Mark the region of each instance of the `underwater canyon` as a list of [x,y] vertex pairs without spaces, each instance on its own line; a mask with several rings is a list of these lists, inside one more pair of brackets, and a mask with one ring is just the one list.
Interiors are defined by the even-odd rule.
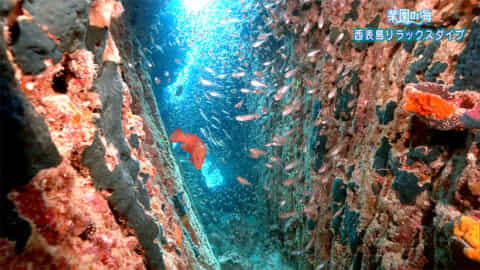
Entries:
[[0,269],[24,270],[49,269],[82,270],[116,269],[181,270],[348,270],[480,269],[480,4],[475,0],[11,0],[0,0],[1,33],[0,43]]

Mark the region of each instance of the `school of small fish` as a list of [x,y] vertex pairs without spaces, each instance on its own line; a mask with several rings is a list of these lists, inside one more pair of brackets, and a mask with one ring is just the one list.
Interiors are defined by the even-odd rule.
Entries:
[[[303,112],[305,100],[292,94],[301,85],[306,89],[305,93],[312,97],[321,91],[321,84],[317,78],[310,78],[303,74],[303,66],[292,63],[292,48],[286,45],[280,46],[274,44],[284,44],[290,39],[286,33],[278,33],[272,25],[281,21],[291,23],[291,18],[285,14],[276,14],[275,9],[281,1],[270,1],[246,3],[240,1],[244,8],[241,16],[235,16],[229,11],[218,23],[224,27],[229,34],[228,38],[232,40],[242,40],[238,43],[228,40],[223,51],[208,50],[199,53],[203,63],[196,59],[184,60],[175,59],[175,63],[182,65],[190,65],[197,68],[198,75],[192,84],[182,84],[176,87],[175,97],[192,96],[192,102],[198,103],[198,123],[199,127],[197,136],[207,145],[206,150],[202,149],[199,157],[192,161],[197,169],[202,167],[204,151],[209,155],[224,151],[231,145],[237,143],[237,133],[228,127],[232,122],[244,130],[240,134],[253,137],[252,141],[263,142],[243,148],[245,156],[258,161],[263,169],[278,170],[279,179],[263,183],[247,174],[235,177],[238,188],[247,189],[262,187],[270,200],[272,195],[269,191],[273,185],[298,192],[303,198],[314,197],[311,191],[303,189],[305,160],[299,155],[295,155],[295,151],[299,153],[306,153],[308,146],[304,142],[295,146],[295,150],[290,150],[292,155],[283,155],[281,150],[295,144],[299,134],[288,125],[275,127],[266,125],[269,119],[286,119],[293,123],[299,112]],[[302,214],[310,215],[319,209],[315,203],[311,203],[300,209],[292,208],[283,200],[279,204],[283,212],[277,218],[284,220],[298,219]],[[202,39],[215,34],[196,29],[192,30],[186,41],[189,48],[195,48]],[[245,19],[249,9],[260,10],[265,26],[254,25],[253,20]],[[322,28],[324,23],[323,18],[317,22],[310,22],[301,27],[298,34],[305,35],[314,27]],[[304,61],[315,61],[318,55],[322,54],[323,48],[309,48]],[[173,80],[172,72],[167,71],[153,78],[157,86],[167,80]],[[304,248],[290,252],[295,256],[302,255],[313,246],[313,237]],[[236,31],[232,24],[240,25],[245,24],[251,27],[251,33],[245,34],[241,31]],[[333,158],[343,150],[342,145],[330,149],[326,156]],[[325,126],[329,119],[312,119],[311,126]],[[336,89],[328,89],[328,98],[333,99],[336,95]],[[176,36],[171,42],[178,45],[183,43]],[[344,36],[342,32],[333,43],[338,44]],[[322,269],[329,261],[323,261],[316,269]],[[269,106],[257,107],[258,99]],[[177,133],[175,141],[187,140]],[[327,168],[325,164],[317,173],[324,173]],[[163,52],[165,46],[156,45],[156,49]],[[222,157],[222,163],[228,163],[228,158]],[[260,138],[265,134],[272,134],[265,138]],[[192,152],[191,146],[186,151]],[[182,237],[180,232],[177,239]],[[256,129],[255,125],[262,129]]]

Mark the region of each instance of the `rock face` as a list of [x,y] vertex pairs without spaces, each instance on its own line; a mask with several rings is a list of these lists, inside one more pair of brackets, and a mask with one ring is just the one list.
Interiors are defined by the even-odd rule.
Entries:
[[[275,74],[276,83],[289,87],[274,89],[275,95],[259,95],[257,108],[267,108],[270,117],[256,117],[266,144],[274,145],[268,149],[269,162],[262,173],[261,187],[268,195],[268,218],[271,224],[270,234],[280,242],[288,259],[300,269],[480,269],[480,78],[480,6],[475,1],[421,0],[412,1],[316,0],[286,0],[263,6],[271,19],[269,26],[276,39],[286,43],[284,55],[276,55],[271,68],[276,71],[295,66],[286,83],[284,74]],[[0,38],[0,240],[0,269],[221,269],[251,268],[235,251],[216,259],[194,212],[178,168],[174,161],[153,93],[145,59],[136,50],[141,47],[128,22],[146,24],[155,19],[148,7],[159,2],[152,0],[124,0],[124,5],[138,9],[127,20],[122,3],[114,0],[0,0],[3,34]],[[352,30],[357,27],[391,28],[386,13],[392,6],[413,10],[432,9],[434,28],[468,28],[466,38],[460,42],[444,40],[440,42],[352,42]],[[264,269],[273,261],[281,262],[280,253],[271,253],[267,264],[261,256],[249,260]],[[221,245],[224,239],[211,237]]]
[[[351,0],[329,1],[305,1],[289,0],[268,8],[276,34],[292,33],[293,64],[298,70],[291,91],[286,94],[282,106],[299,97],[306,101],[289,116],[262,119],[268,138],[278,135],[278,123],[286,123],[294,132],[279,152],[268,152],[285,160],[301,159],[300,169],[305,175],[294,189],[273,185],[268,187],[274,199],[272,205],[277,217],[284,213],[294,211],[301,213],[300,217],[294,217],[298,222],[287,242],[291,250],[303,249],[311,240],[313,252],[297,260],[307,269],[314,269],[328,260],[328,269],[479,269],[479,218],[480,194],[478,189],[480,181],[478,124],[480,119],[478,92],[478,43],[478,8],[473,1],[365,1]],[[456,28],[468,28],[464,41],[356,43],[352,41],[352,29],[358,27],[392,28],[387,19],[387,11],[393,6],[413,10],[432,9],[435,27]],[[266,183],[280,178],[283,168],[265,168]],[[264,99],[260,107],[274,108],[271,99]],[[292,221],[276,218],[277,222],[288,225]],[[282,207],[276,206],[281,199],[288,202]],[[276,70],[281,67],[283,61],[277,61]],[[306,147],[300,155],[299,147]]]
[[[142,60],[132,53],[136,41],[135,36],[129,36],[127,20],[121,16],[123,9],[122,3],[112,0],[80,1],[4,1],[1,5],[5,34],[0,40],[0,124],[1,132],[0,143],[1,213],[0,228],[0,269],[26,269],[34,265],[36,269],[220,269],[192,208],[187,195],[178,201],[177,194],[184,193],[182,179],[169,148],[168,140],[157,112],[150,83],[141,65]],[[182,211],[175,208],[182,204]]]

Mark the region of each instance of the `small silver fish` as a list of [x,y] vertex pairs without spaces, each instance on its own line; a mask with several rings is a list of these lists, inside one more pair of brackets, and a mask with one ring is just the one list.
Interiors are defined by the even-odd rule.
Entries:
[[208,72],[212,74],[215,74],[215,71],[212,69],[208,67],[203,68]]
[[325,259],[327,260],[323,260],[317,267],[317,268],[314,269],[316,270],[320,270],[324,269],[324,267],[328,264],[329,260],[330,259]]
[[254,80],[252,80],[251,83],[252,86],[256,87],[260,87],[267,88],[267,85],[264,84],[258,81]]
[[252,45],[253,48],[256,48],[262,45],[266,40],[259,40],[261,41],[257,41],[254,43]]
[[294,161],[286,165],[285,168],[286,171],[290,170],[297,166],[298,162],[298,160],[294,160]]
[[302,36],[306,36],[310,30],[312,26],[311,25],[310,23],[307,23],[304,28],[302,35]]
[[343,149],[344,145],[342,144],[341,144],[337,146],[327,153],[327,156],[331,157],[335,156]]
[[293,111],[295,107],[291,105],[287,106],[282,112],[283,117],[284,116],[288,115]]
[[294,251],[291,253],[293,256],[297,256],[302,254],[306,252],[306,250],[297,250],[299,251]]
[[239,72],[237,73],[232,73],[232,77],[237,78],[243,77],[247,74],[244,72]]
[[240,115],[235,117],[236,120],[239,121],[248,121],[252,120],[256,118],[258,118],[261,116],[258,114],[250,114],[248,115]]
[[285,86],[284,86],[278,89],[274,97],[275,101],[280,101],[283,97],[285,93],[289,90],[290,86],[291,85],[287,85]]
[[208,122],[209,121],[207,117],[201,109],[199,111],[201,116],[203,116],[201,117],[205,119],[204,120]]
[[308,53],[307,56],[308,57],[313,57],[314,56],[320,52],[321,52],[320,48],[319,50],[315,50]]
[[200,128],[200,130],[202,134],[205,138],[208,138],[208,135],[205,130],[206,129]]
[[268,38],[268,37],[272,35],[272,33],[267,33],[269,34],[262,34],[257,37],[257,40],[264,40]]
[[285,78],[287,79],[291,77],[295,74],[296,70],[297,69],[293,69],[291,70],[285,74]]
[[239,108],[243,105],[244,101],[243,98],[241,101],[234,105],[236,106],[233,107],[238,108]]
[[200,80],[200,84],[204,85],[205,86],[216,86],[218,85],[214,83],[207,80],[205,80],[201,78]]
[[209,92],[210,96],[219,98],[223,98],[224,96],[224,95],[218,92],[214,91],[209,91],[208,94]]
[[341,33],[340,34],[335,41],[334,44],[338,44],[343,38],[344,37],[344,33],[343,32]]

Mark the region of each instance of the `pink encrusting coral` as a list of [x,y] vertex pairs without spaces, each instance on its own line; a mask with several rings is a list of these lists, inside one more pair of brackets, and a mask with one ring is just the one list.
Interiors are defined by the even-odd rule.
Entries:
[[68,92],[74,92],[85,91],[91,89],[93,85],[93,82],[96,76],[98,67],[94,62],[94,58],[93,54],[89,51],[84,49],[80,49],[69,55],[70,59],[68,63],[68,68],[71,73],[67,79],[68,83]]
[[[87,169],[81,164],[80,155],[86,147],[92,143],[95,128],[92,117],[100,117],[94,111],[100,107],[97,94],[88,91],[94,77],[95,67],[88,54],[84,62],[92,65],[79,67],[74,63],[66,63],[74,70],[73,74],[81,78],[70,77],[67,83],[77,79],[75,84],[68,83],[69,87],[66,94],[58,94],[50,87],[54,76],[63,70],[62,63],[48,68],[46,72],[37,77],[29,78],[36,87],[27,93],[35,107],[46,119],[52,138],[64,160],[59,167],[41,171],[27,186],[11,193],[10,198],[19,210],[20,215],[28,219],[34,227],[34,235],[25,250],[22,265],[14,261],[13,245],[4,254],[6,267],[34,264],[45,264],[54,265],[60,269],[144,269],[144,259],[142,250],[131,228],[119,226],[108,205],[109,192],[95,190]],[[185,265],[179,269],[187,269],[188,262],[179,260],[174,250],[183,248],[177,244],[174,211],[161,199],[159,186],[150,179],[157,179],[156,171],[143,149],[142,142],[145,136],[142,118],[133,114],[130,108],[131,99],[128,87],[123,81],[124,101],[122,112],[123,125],[126,138],[133,134],[138,135],[140,143],[138,147],[131,147],[133,156],[140,162],[141,171],[151,177],[145,185],[151,197],[151,215],[158,220],[168,220],[172,225],[164,227],[166,238],[171,239],[166,247],[171,254],[167,262],[173,270],[177,265]],[[113,170],[118,163],[118,151],[102,137],[105,150],[105,159],[108,169]],[[62,250],[62,252],[47,254],[42,253],[53,248]],[[81,54],[77,53],[74,61],[83,61],[78,58]],[[49,261],[37,261],[39,257],[44,258]],[[9,245],[2,245],[6,250]]]
[[[97,93],[89,91],[92,86],[96,73],[96,66],[93,62],[93,54],[86,50],[81,49],[76,51],[56,65],[52,64],[48,59],[46,62],[47,66],[46,71],[36,76],[24,75],[18,67],[16,70],[16,74],[23,86],[29,86],[29,89],[24,89],[35,108],[45,119],[49,127],[54,142],[62,155],[68,157],[73,153],[81,153],[85,147],[91,143],[95,129],[93,119],[99,116],[96,111],[101,107],[99,98]],[[63,78],[65,84],[57,86],[53,82],[58,78]]]
[[[44,263],[41,258],[47,256],[52,258],[51,264],[59,269],[144,269],[143,257],[135,251],[141,249],[137,240],[134,236],[128,236],[128,232],[119,225],[112,214],[107,202],[108,192],[100,192],[94,188],[91,178],[80,174],[74,169],[68,160],[64,160],[59,167],[41,171],[28,185],[11,193],[9,197],[15,204],[21,215],[29,220],[33,227],[33,233],[22,257],[22,263],[6,260],[12,266],[18,267],[27,266],[32,263],[40,265]],[[68,267],[63,268],[58,264],[64,260],[68,263]],[[40,251],[48,253],[42,256],[31,256]]]
[[80,106],[75,105],[67,95],[53,94],[52,95],[44,97],[40,100],[41,111],[46,115],[48,115],[47,121],[51,130],[51,134],[59,150],[60,154],[67,157],[71,154],[72,150],[79,151],[83,150],[88,144],[92,140],[94,131],[91,121],[92,117],[92,112]]
[[120,2],[113,0],[95,0],[92,4],[89,15],[90,23],[91,26],[101,27],[101,28],[110,26],[111,20],[112,18],[116,18],[120,17],[124,10],[123,6]]
[[[180,220],[170,198],[182,189],[179,173],[171,153],[164,151],[168,145],[168,140],[158,119],[155,101],[151,96],[153,92],[146,81],[147,76],[144,70],[138,70],[132,65],[118,65],[133,61],[131,38],[125,20],[119,19],[112,25],[112,19],[119,18],[123,11],[122,2],[111,0],[82,1],[73,7],[63,1],[55,2],[70,12],[77,11],[74,33],[52,35],[55,26],[39,24],[41,17],[31,16],[21,7],[27,3],[18,2],[4,31],[9,35],[13,32],[11,28],[15,21],[33,21],[33,28],[39,27],[38,35],[46,34],[45,44],[52,40],[51,49],[57,54],[40,51],[50,56],[37,61],[43,68],[37,72],[25,71],[25,66],[18,63],[19,53],[15,54],[10,46],[6,52],[25,100],[39,116],[38,121],[44,121],[48,136],[61,159],[55,166],[40,170],[24,185],[13,188],[8,197],[15,207],[19,217],[26,220],[31,227],[31,234],[20,255],[15,252],[15,242],[0,238],[0,269],[66,269],[71,270],[126,269],[163,269],[162,264],[167,269],[199,269],[198,265],[218,264],[210,253],[209,246],[199,242],[197,233],[203,234],[190,218],[195,218],[192,210]],[[140,220],[128,219],[112,199],[122,184],[131,193],[142,191],[143,201],[135,197],[128,203],[138,207],[135,213]],[[93,162],[100,165],[117,186],[105,188],[85,160],[86,151],[92,148],[101,152]],[[105,35],[93,43],[94,49],[87,50],[89,45],[88,26],[110,29],[100,29]],[[111,104],[117,110],[121,105],[121,114],[113,114],[111,119],[105,120]],[[185,239],[192,239],[200,252],[195,257],[192,245]],[[141,223],[150,231],[140,231],[133,225]],[[121,104],[105,103],[106,96],[113,98]],[[133,169],[123,167],[126,156],[131,162]],[[110,122],[117,121],[114,131],[107,130]],[[120,171],[126,179],[118,179],[114,173]],[[92,147],[96,138],[100,141],[98,147]],[[189,232],[190,238],[183,237],[184,230]],[[133,180],[136,186],[130,186]]]
[[111,33],[109,33],[108,36],[106,47],[103,54],[103,62],[110,61],[117,64],[121,63],[121,58],[119,54],[119,52],[112,37]]
[[[28,267],[28,265],[50,265],[59,269],[144,269],[144,258],[141,247],[131,230],[117,222],[108,204],[109,193],[95,188],[88,171],[81,163],[81,154],[92,142],[96,128],[93,122],[93,117],[99,117],[97,110],[101,107],[98,95],[89,91],[96,75],[96,67],[93,62],[93,54],[85,50],[78,50],[56,65],[49,64],[45,72],[37,76],[24,76],[17,70],[21,81],[26,80],[34,86],[26,92],[35,109],[44,117],[52,138],[64,161],[57,167],[40,171],[27,185],[10,193],[9,197],[15,204],[21,216],[27,219],[32,224],[32,234],[19,263],[12,249],[7,249],[3,255],[1,265],[7,269],[14,267]],[[65,89],[54,89],[54,79],[59,76],[65,76]],[[116,151],[107,151],[114,160],[110,168],[116,166]],[[65,91],[64,94],[57,91]]]

